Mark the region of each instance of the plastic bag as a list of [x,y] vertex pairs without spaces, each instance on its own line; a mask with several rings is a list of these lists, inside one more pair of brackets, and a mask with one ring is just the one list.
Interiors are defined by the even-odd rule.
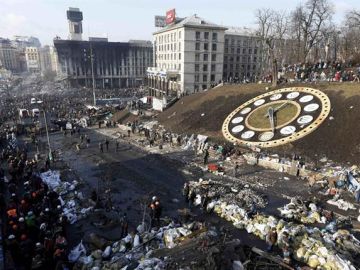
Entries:
[[111,252],[111,246],[107,246],[102,255],[103,258],[108,258],[110,256]]
[[86,250],[82,242],[82,240],[77,246],[73,248],[68,256],[69,261],[72,262],[76,262],[81,256],[85,256],[86,254]]

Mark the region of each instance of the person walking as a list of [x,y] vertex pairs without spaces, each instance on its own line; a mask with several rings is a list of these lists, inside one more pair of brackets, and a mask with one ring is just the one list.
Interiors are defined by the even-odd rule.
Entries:
[[120,148],[120,146],[119,141],[116,141],[116,152],[118,152]]

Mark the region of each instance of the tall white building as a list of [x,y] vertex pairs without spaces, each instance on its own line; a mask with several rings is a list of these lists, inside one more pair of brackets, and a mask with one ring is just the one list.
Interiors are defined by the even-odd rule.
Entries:
[[191,93],[210,88],[218,83],[222,80],[223,70],[224,46],[224,33],[227,28],[207,21],[195,15],[183,19],[179,22],[166,26],[153,34],[154,38],[155,66],[147,69],[148,86],[152,95],[160,97],[165,96],[178,96]]
[[27,69],[28,72],[36,73],[40,72],[40,68],[41,68],[39,51],[37,47],[26,47],[25,50],[25,54]]

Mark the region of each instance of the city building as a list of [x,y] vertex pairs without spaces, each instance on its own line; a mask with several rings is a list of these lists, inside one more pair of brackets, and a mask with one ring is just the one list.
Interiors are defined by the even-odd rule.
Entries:
[[15,73],[19,72],[20,67],[19,65],[18,58],[18,54],[16,48],[12,45],[10,40],[6,39],[0,38],[0,58],[1,66],[5,69]]
[[82,26],[83,15],[79,8],[73,8],[71,6],[67,12],[67,17],[69,25],[69,40],[76,40],[81,41],[82,39],[82,35],[83,31]]
[[35,47],[26,47],[25,50],[25,55],[27,67],[27,71],[33,73],[39,73],[40,71],[41,66],[40,61],[39,48]]
[[40,48],[41,46],[41,44],[38,38],[31,36],[14,36],[13,40],[11,41],[13,46],[17,48],[17,49],[21,49],[25,50],[26,47],[35,47]]
[[252,82],[259,78],[261,69],[261,41],[249,28],[242,28],[230,27],[225,32],[224,58],[223,75],[223,80],[233,82],[243,82],[245,81]]
[[208,89],[221,82],[223,74],[224,44],[224,35],[226,28],[207,21],[195,15],[193,15],[177,22],[174,14],[173,20],[164,27],[154,33],[155,66],[148,68],[147,73],[148,85],[151,95],[159,97],[168,96],[177,96],[197,92],[200,90]]
[[92,77],[94,74],[95,84],[96,88],[113,88],[136,87],[142,85],[146,76],[146,68],[152,65],[152,45],[151,41],[121,42],[89,41],[61,40],[56,39],[54,43],[58,56],[59,65],[61,66],[60,74],[66,76],[71,84],[75,86],[81,86],[92,87]]
[[63,40],[58,37],[54,39],[54,46],[57,53],[57,60],[59,67],[57,72],[59,76],[66,77],[72,86],[79,86],[92,87],[94,78],[96,88],[114,88],[137,87],[144,84],[146,77],[146,68],[153,65],[153,47],[151,41],[133,40],[126,42],[109,42],[107,38],[91,37],[86,41],[82,41],[82,12],[78,9],[70,8],[67,12],[67,17],[69,21],[69,40]]

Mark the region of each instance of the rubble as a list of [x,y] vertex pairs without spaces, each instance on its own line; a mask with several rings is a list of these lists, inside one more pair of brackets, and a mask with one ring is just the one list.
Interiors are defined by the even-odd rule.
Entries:
[[[303,224],[298,224],[280,219],[270,215],[249,213],[248,209],[244,208],[236,199],[236,196],[230,196],[231,199],[224,194],[216,197],[212,197],[208,205],[208,210],[212,210],[221,217],[233,223],[234,226],[240,229],[244,229],[249,233],[254,234],[264,241],[271,227],[276,228],[278,239],[276,244],[281,248],[283,245],[282,238],[285,232],[291,238],[290,247],[293,252],[293,257],[297,260],[305,263],[311,267],[321,267],[324,269],[344,270],[343,269],[355,270],[353,263],[356,257],[360,255],[360,242],[346,230],[337,230],[335,234],[328,233],[317,228],[308,227]],[[317,211],[318,209],[315,204],[309,206],[309,208],[304,208],[303,203],[294,201],[290,203],[295,207],[286,206],[287,216],[291,213],[292,217],[296,217],[305,223],[320,222],[324,221]],[[204,190],[198,187],[203,185],[208,181],[201,181],[200,183],[190,182],[190,186],[195,190],[197,195],[204,196]],[[205,192],[215,192],[219,187],[206,185],[211,188]],[[300,210],[294,208],[299,206]],[[314,220],[309,220],[309,212],[310,218]]]

